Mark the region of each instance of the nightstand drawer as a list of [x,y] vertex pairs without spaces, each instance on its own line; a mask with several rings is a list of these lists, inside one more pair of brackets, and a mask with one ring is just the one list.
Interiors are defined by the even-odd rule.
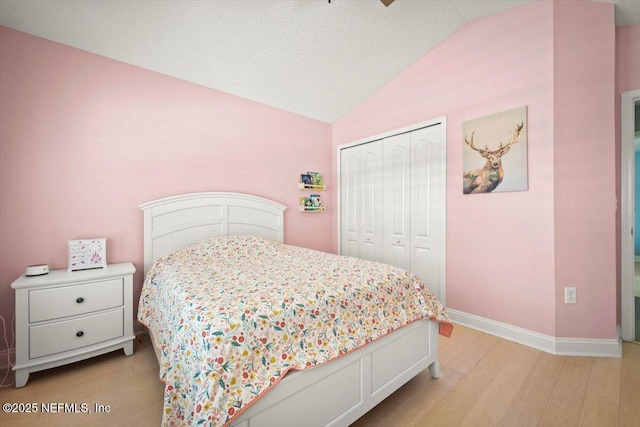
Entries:
[[63,321],[37,326],[29,327],[29,357],[33,359],[87,346],[120,337],[124,336],[123,325],[123,309],[112,311],[84,317],[78,319]]
[[123,279],[119,278],[111,280],[38,290],[31,290],[29,294],[29,322],[31,323],[88,313],[123,305]]

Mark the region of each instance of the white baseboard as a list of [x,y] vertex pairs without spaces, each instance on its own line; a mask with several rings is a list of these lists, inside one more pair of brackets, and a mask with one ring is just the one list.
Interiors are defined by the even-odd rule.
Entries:
[[622,343],[618,332],[618,339],[557,338],[525,329],[448,308],[447,312],[453,322],[474,329],[512,341],[556,355],[607,357],[621,358],[622,354]]

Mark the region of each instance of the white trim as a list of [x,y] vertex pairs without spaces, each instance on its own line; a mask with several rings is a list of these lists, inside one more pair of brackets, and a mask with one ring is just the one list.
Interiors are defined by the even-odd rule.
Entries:
[[633,232],[635,217],[634,213],[635,207],[635,170],[634,137],[634,113],[635,103],[640,101],[640,90],[634,90],[621,94],[621,205],[621,230],[620,234],[621,272],[621,336],[624,341],[633,341],[635,337],[634,283],[634,239]]
[[338,161],[340,158],[340,150],[354,146],[363,144],[386,138],[400,134],[409,132],[426,127],[436,125],[441,123],[446,127],[446,116],[441,116],[432,119],[416,123],[400,128],[391,130],[378,134],[370,136],[354,141],[337,146]]
[[556,338],[556,350],[554,354],[560,355],[573,356],[605,357],[622,358],[622,339],[596,339]]
[[620,358],[622,354],[622,344],[620,339],[595,339],[573,338],[560,338],[550,336],[478,316],[447,308],[447,312],[453,322],[474,329],[556,355],[577,356],[608,357]]
[[442,252],[439,257],[442,261],[441,278],[440,301],[445,305],[446,297],[446,205],[447,149],[447,121],[446,116],[441,116],[432,119],[412,124],[401,128],[395,129],[347,143],[343,144],[337,146],[336,154],[337,158],[336,167],[336,190],[337,234],[337,253],[341,255],[341,208],[340,204],[341,198],[340,186],[341,172],[341,150],[354,146],[363,144],[423,128],[440,124],[441,127],[443,147],[442,154],[442,198],[441,202],[442,216]]
[[441,130],[442,134],[441,139],[444,145],[443,146],[441,162],[442,162],[442,185],[441,212],[442,223],[441,236],[441,254],[440,258],[443,264],[441,269],[440,294],[440,300],[443,305],[446,305],[446,253],[447,253],[446,249],[447,209],[446,210],[447,202],[447,120],[446,116],[442,116],[437,119],[441,122]]

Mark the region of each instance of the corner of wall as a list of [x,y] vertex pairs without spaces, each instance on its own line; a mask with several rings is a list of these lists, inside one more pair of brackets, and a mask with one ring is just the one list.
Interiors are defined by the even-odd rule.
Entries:
[[[554,223],[556,337],[601,338],[614,338],[616,331],[616,212],[615,106],[613,101],[615,90],[615,25],[613,4],[570,0],[554,3],[553,21],[554,77],[553,125]],[[577,287],[577,304],[564,304],[564,287]]]

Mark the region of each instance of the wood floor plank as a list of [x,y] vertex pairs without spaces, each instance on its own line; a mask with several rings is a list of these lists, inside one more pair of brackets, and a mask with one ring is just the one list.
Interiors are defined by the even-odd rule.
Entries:
[[538,425],[560,372],[563,364],[563,359],[559,357],[540,351],[534,365],[521,385],[503,416],[496,424],[500,427],[511,427],[515,426],[524,427],[533,427]]
[[476,341],[486,334],[473,329],[460,327],[455,326],[451,337],[447,338],[442,337],[439,340],[439,357],[442,363],[452,359],[464,353],[468,349],[475,344]]
[[490,426],[496,425],[502,417],[533,366],[540,353],[539,351],[522,345],[519,345],[511,360],[502,368],[493,380],[482,392],[478,397],[476,401],[461,421],[459,425],[463,427]]
[[519,345],[512,342],[501,340],[492,350],[469,371],[438,404],[435,408],[426,415],[416,426],[423,427],[435,427],[458,426],[465,415],[473,405],[481,393],[493,380],[500,371],[513,357],[515,352]]
[[620,385],[621,359],[613,358],[594,358],[582,412],[580,423],[580,427],[590,427],[613,426],[617,424],[619,418],[620,402]]
[[563,365],[544,411],[543,416],[538,425],[541,427],[551,427],[562,426],[566,427],[579,426],[586,393],[594,358],[565,356]]
[[623,356],[621,360],[620,412],[619,427],[637,427],[640,420],[640,344],[624,342],[623,345]]

